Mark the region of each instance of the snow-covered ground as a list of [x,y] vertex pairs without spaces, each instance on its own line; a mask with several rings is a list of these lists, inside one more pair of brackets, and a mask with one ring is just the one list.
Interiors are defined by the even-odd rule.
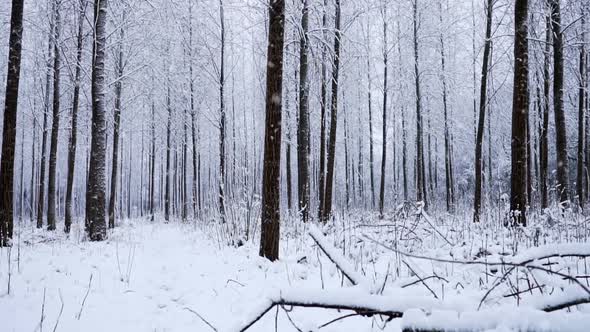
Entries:
[[[198,314],[221,331],[232,326],[273,289],[289,285],[321,288],[319,269],[305,262],[297,263],[311,248],[286,256],[279,262],[273,264],[258,256],[258,248],[250,242],[239,248],[222,245],[203,231],[191,225],[154,223],[136,221],[126,223],[111,233],[108,241],[97,243],[80,241],[76,233],[68,240],[60,232],[50,235],[45,231],[35,231],[25,228],[21,237],[20,254],[20,269],[17,265],[18,245],[13,246],[11,254],[11,277],[10,294],[6,294],[8,282],[7,249],[3,249],[0,270],[1,295],[0,300],[1,331],[52,331],[57,323],[57,331],[206,331],[210,329]],[[321,323],[338,316],[338,313],[312,309],[293,312],[291,317],[302,324]],[[363,319],[350,319],[325,330],[369,331],[371,323]],[[274,331],[275,310],[250,330],[255,331]],[[279,310],[279,331],[294,331],[284,311]],[[329,267],[324,278],[337,278],[335,267]],[[286,252],[296,245],[294,239],[282,244]]]
[[[295,223],[282,226],[281,261],[273,263],[259,257],[256,238],[238,247],[228,245],[221,226],[127,220],[110,233],[107,241],[97,243],[84,241],[80,227],[75,227],[69,238],[60,232],[49,233],[26,226],[18,228],[14,248],[0,248],[0,319],[3,331],[162,331],[213,331],[212,326],[219,331],[228,331],[267,303],[266,299],[286,297],[300,299],[315,298],[324,301],[358,301],[377,306],[405,309],[417,307],[425,309],[470,312],[470,319],[487,328],[505,312],[518,318],[517,305],[525,313],[564,296],[583,295],[582,289],[569,282],[552,279],[544,273],[528,271],[507,275],[514,280],[498,286],[499,276],[509,268],[437,262],[402,256],[386,248],[397,246],[397,250],[447,260],[467,261],[477,259],[514,261],[549,250],[524,250],[531,242],[550,243],[558,232],[547,234],[531,231],[532,237],[503,234],[502,226],[465,230],[470,224],[439,224],[439,218],[429,217],[416,221],[411,217],[393,227],[387,221],[366,223],[360,217],[353,226],[341,220],[329,229],[325,242],[338,248],[332,248],[350,273],[363,280],[354,288],[307,234],[309,226]],[[319,326],[351,312],[321,309],[284,307],[270,311],[248,331],[275,331],[275,323],[278,331],[317,331]],[[319,331],[400,331],[401,320],[386,321],[378,316],[369,317],[353,316],[328,325]],[[560,313],[548,317],[535,310],[528,316],[550,329],[552,325],[541,320],[555,321],[565,319],[570,322],[566,331],[583,331],[590,321],[587,315]],[[429,325],[438,317],[445,317],[451,326],[462,326],[465,322],[452,322],[457,317],[447,313],[422,318],[423,313],[414,311],[406,318]],[[567,268],[577,275],[584,275],[585,261],[566,258]],[[513,257],[516,237],[520,237],[518,255]],[[547,292],[538,290],[528,283],[532,280]]]

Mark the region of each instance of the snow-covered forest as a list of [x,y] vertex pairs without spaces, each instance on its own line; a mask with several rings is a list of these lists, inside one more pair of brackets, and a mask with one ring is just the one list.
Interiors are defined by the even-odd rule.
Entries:
[[8,331],[438,331],[586,331],[590,323],[590,95],[590,3],[585,0],[8,0],[0,2],[0,133],[0,331]]

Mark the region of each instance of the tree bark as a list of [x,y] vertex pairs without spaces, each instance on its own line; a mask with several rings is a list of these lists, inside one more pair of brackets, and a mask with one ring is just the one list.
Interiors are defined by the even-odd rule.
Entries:
[[106,136],[107,130],[105,89],[106,81],[105,60],[106,38],[106,20],[108,0],[94,0],[94,35],[92,65],[92,85],[91,89],[92,101],[92,136],[86,202],[86,222],[88,235],[92,241],[101,241],[106,239],[106,161]]
[[83,48],[83,33],[84,19],[87,3],[84,1],[80,1],[78,24],[77,47],[76,69],[75,72],[73,99],[71,125],[68,149],[68,167],[65,212],[65,225],[64,229],[65,233],[69,233],[73,217],[73,195],[75,175],[76,145],[77,147],[77,126],[79,102],[80,89]]
[[18,95],[19,91],[22,47],[23,23],[23,14],[24,0],[13,0],[11,10],[9,49],[8,65],[5,96],[5,101],[2,137],[2,152],[0,162],[0,186],[2,194],[2,198],[0,201],[0,246],[10,246],[13,234],[13,210],[14,194],[13,190],[14,184],[14,163],[17,128]]
[[493,0],[488,0],[486,10],[486,30],[481,75],[480,101],[479,108],[479,113],[477,131],[475,153],[475,185],[473,222],[480,222],[480,213],[482,198],[482,177],[483,173],[482,164],[483,136],[484,132],[486,107],[488,102],[487,95],[487,87],[490,50],[491,50],[491,34],[493,14]]
[[372,102],[372,81],[371,77],[370,46],[370,40],[369,36],[370,30],[370,26],[371,25],[367,24],[367,34],[365,42],[367,45],[367,81],[368,87],[367,92],[369,132],[369,163],[370,177],[371,199],[371,207],[374,208],[375,206],[375,200],[374,167],[374,150],[373,127]]
[[322,51],[321,72],[320,111],[320,144],[319,167],[319,187],[318,191],[319,203],[319,219],[322,219],[325,207],[325,193],[326,171],[326,120],[327,98],[327,72],[326,64],[327,60],[327,39],[326,35],[327,23],[327,0],[324,0],[323,6],[322,27]]
[[115,226],[117,203],[118,194],[117,189],[119,181],[118,179],[119,155],[120,132],[121,112],[122,89],[123,69],[124,57],[123,50],[124,30],[121,26],[120,31],[119,49],[116,68],[117,76],[115,84],[114,118],[113,141],[111,180],[108,214],[109,214],[109,219],[108,228],[114,228]]
[[285,4],[284,0],[275,0],[270,2],[269,11],[269,27],[267,57],[266,92],[266,111],[264,153],[264,162],[262,188],[261,225],[260,255],[272,261],[279,259],[280,220],[280,176],[281,154],[281,136],[282,116],[281,111],[282,105],[283,56],[284,36]]
[[192,185],[193,199],[193,213],[196,217],[200,211],[200,192],[198,184],[200,180],[200,165],[198,165],[199,148],[197,128],[195,124],[197,115],[196,116],[195,101],[194,73],[193,58],[193,30],[192,7],[193,3],[192,0],[189,4],[189,79],[190,103],[191,126],[193,152],[192,158],[193,170],[193,181]]
[[585,62],[586,58],[584,42],[585,42],[585,13],[583,8],[581,11],[581,25],[582,29],[581,38],[582,45],[580,45],[579,66],[579,77],[578,100],[578,138],[577,161],[577,181],[576,185],[577,189],[578,203],[580,208],[584,209],[585,196],[584,185],[585,181],[584,170],[584,153],[585,145],[584,147],[585,130],[584,126],[585,118],[585,83],[586,73],[585,75],[586,66]]
[[387,114],[388,76],[388,54],[387,31],[387,5],[385,1],[382,5],[383,31],[383,95],[382,116],[382,148],[381,171],[380,191],[379,200],[379,209],[380,217],[383,218],[384,209],[386,168],[387,144]]
[[331,114],[327,161],[326,178],[326,183],[324,203],[325,206],[321,220],[325,222],[332,216],[332,204],[333,186],[335,163],[336,138],[337,132],[338,93],[340,58],[341,36],[340,24],[341,16],[341,7],[340,0],[335,0],[335,26],[334,49],[334,60],[332,66],[332,77],[331,92],[332,96],[331,103]]
[[150,213],[150,217],[151,221],[154,221],[155,199],[155,194],[156,180],[155,176],[156,158],[156,148],[155,125],[155,105],[152,101],[151,112],[151,122],[152,120],[151,129],[151,134],[152,138],[151,145],[151,151],[150,155],[151,159],[150,166],[151,167],[150,172],[151,185],[150,186],[150,195],[149,199],[150,201],[149,205]]
[[60,100],[60,69],[61,65],[60,42],[61,19],[60,12],[61,0],[56,0],[54,11],[55,19],[54,44],[53,89],[52,130],[51,135],[49,161],[48,188],[47,215],[47,229],[51,231],[56,229],[56,206],[57,158],[59,134]]
[[554,78],[553,83],[555,124],[556,140],[557,171],[556,180],[557,180],[556,187],[559,199],[559,203],[564,207],[569,207],[569,174],[567,149],[567,134],[564,107],[563,98],[564,72],[563,35],[561,25],[560,0],[550,0],[553,41],[554,59]]
[[41,152],[39,184],[39,197],[37,209],[38,209],[37,216],[37,228],[42,228],[45,214],[45,197],[47,154],[48,129],[49,106],[51,96],[49,92],[51,87],[51,81],[53,70],[54,31],[55,19],[54,12],[55,2],[52,2],[51,16],[48,37],[47,64],[46,75],[44,103]]
[[451,152],[450,131],[448,109],[448,97],[446,75],[446,65],[445,48],[443,28],[443,23],[442,1],[439,1],[439,16],[441,27],[440,41],[441,45],[440,51],[441,55],[441,65],[442,75],[441,79],[442,83],[443,110],[444,126],[445,165],[445,182],[446,204],[447,212],[454,212],[454,194],[453,196],[454,189],[452,185],[451,159],[452,157]]
[[219,195],[219,210],[222,223],[225,223],[225,196],[226,174],[225,166],[226,162],[225,157],[225,137],[226,119],[224,95],[225,75],[224,60],[225,62],[225,29],[223,5],[223,0],[219,0],[220,10],[220,26],[221,40],[220,59],[219,86],[220,108],[220,117],[219,126],[220,130],[219,145],[220,174]]
[[419,67],[419,57],[418,34],[418,0],[413,0],[413,37],[414,60],[416,103],[416,185],[416,200],[423,203],[426,208],[427,204],[427,196],[425,188],[425,175],[424,158],[423,135],[423,124],[421,104],[420,76]]
[[550,63],[551,41],[552,36],[551,29],[551,19],[549,15],[546,18],[546,23],[545,32],[546,32],[543,69],[543,117],[540,135],[540,180],[541,202],[541,210],[548,208],[548,153],[549,143],[548,138],[550,101]]
[[527,143],[528,101],[528,26],[527,22],[528,16],[528,0],[515,0],[515,28],[514,57],[515,61],[513,95],[511,157],[511,202],[510,204],[512,224],[526,226],[527,184]]
[[299,212],[303,221],[306,222],[309,220],[310,196],[310,180],[309,171],[310,145],[309,138],[310,134],[309,123],[309,95],[308,72],[308,33],[309,15],[308,0],[302,0],[303,4],[301,23],[302,32],[300,32],[299,69],[300,74],[299,79],[299,114],[298,121],[297,142],[298,146],[297,150],[298,166],[298,192]]
[[170,220],[171,208],[171,192],[172,188],[171,179],[171,164],[172,160],[171,149],[172,149],[171,144],[172,118],[171,95],[170,81],[168,78],[168,83],[166,100],[167,110],[166,142],[166,168],[164,176],[165,177],[164,192],[164,218],[166,223]]

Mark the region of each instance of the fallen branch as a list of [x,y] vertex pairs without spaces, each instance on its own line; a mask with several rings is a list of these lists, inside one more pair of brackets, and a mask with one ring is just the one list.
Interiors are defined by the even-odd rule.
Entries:
[[382,315],[390,319],[402,317],[404,311],[415,306],[417,302],[423,301],[423,297],[409,298],[409,301],[396,302],[390,297],[378,295],[367,294],[357,289],[345,289],[334,291],[325,291],[319,290],[307,291],[299,289],[284,290],[270,297],[259,305],[257,309],[253,311],[250,317],[230,330],[242,332],[247,330],[262,318],[267,313],[276,306],[288,306],[310,308],[318,308],[338,310],[347,310],[354,311],[356,315]]
[[[499,262],[489,261],[480,261],[476,260],[470,261],[464,261],[458,260],[437,258],[407,253],[391,247],[370,237],[365,234],[365,238],[389,250],[401,255],[408,257],[442,263],[446,263],[468,265],[497,266],[523,267],[528,269],[532,269],[541,271],[559,276],[571,281],[576,284],[581,288],[590,296],[590,289],[584,285],[574,277],[536,265],[531,265],[532,262],[553,257],[575,257],[584,258],[590,256],[590,244],[567,244],[534,248],[518,256],[513,261],[501,259]],[[553,247],[561,248],[564,251],[562,252]]]
[[405,312],[400,325],[403,332],[427,332],[438,331],[453,332],[502,330],[513,331],[552,331],[585,332],[590,321],[590,315],[582,313],[549,313],[536,310],[522,308],[516,309],[502,309],[462,312],[442,310],[427,312],[415,309]]
[[352,265],[350,265],[348,261],[337,252],[336,248],[330,245],[327,240],[319,229],[312,225],[311,225],[309,230],[309,234],[314,241],[326,256],[334,263],[347,279],[354,285],[363,285],[367,286],[371,284],[366,280],[364,276],[357,272]]

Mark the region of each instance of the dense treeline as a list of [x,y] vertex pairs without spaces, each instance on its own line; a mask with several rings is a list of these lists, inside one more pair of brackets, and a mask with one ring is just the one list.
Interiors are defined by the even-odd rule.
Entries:
[[[419,202],[426,208],[456,213],[458,209],[473,211],[474,222],[526,223],[527,212],[552,207],[582,209],[588,199],[590,154],[588,18],[589,5],[583,0],[491,0],[473,1],[412,0],[400,1],[374,0],[276,0],[264,1],[212,0],[200,1],[14,0],[0,4],[0,63],[4,103],[0,176],[0,227],[3,245],[9,245],[14,222],[32,223],[38,227],[69,232],[72,226],[84,222],[90,240],[105,240],[108,230],[127,217],[221,223],[234,238],[251,238],[262,219],[261,255],[277,259],[280,216],[329,222],[334,215],[354,210],[385,216],[403,202]],[[509,196],[511,214],[487,213],[495,209],[503,212]]]

